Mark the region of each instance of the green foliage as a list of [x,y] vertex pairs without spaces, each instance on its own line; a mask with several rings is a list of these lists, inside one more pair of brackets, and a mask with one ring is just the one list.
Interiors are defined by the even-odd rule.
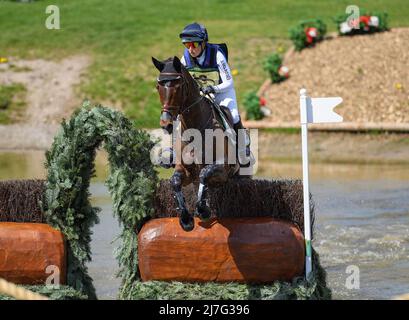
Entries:
[[385,31],[389,30],[389,27],[388,14],[384,12],[385,13],[374,13],[373,15],[378,17],[379,19],[379,25],[377,29],[377,31]]
[[364,29],[365,25],[363,22],[360,22],[360,29],[352,29],[351,32],[345,33],[341,33],[340,28],[341,23],[346,22],[350,14],[345,14],[347,13],[340,14],[333,18],[333,20],[336,24],[338,33],[341,35],[346,35],[365,34],[385,31],[389,30],[388,14],[385,12],[371,12],[360,8],[360,16],[377,16],[379,20],[379,26],[377,27],[373,26],[369,26],[369,29],[367,30]]
[[19,83],[14,83],[9,85],[0,85],[0,124],[8,124],[19,119],[26,105],[24,100],[25,96],[26,90],[25,86]]
[[319,262],[319,258],[317,253],[313,250],[313,272],[310,281],[306,281],[303,277],[295,278],[291,282],[277,281],[270,284],[256,285],[236,283],[217,283],[213,282],[201,283],[194,283],[155,281],[142,282],[138,281],[133,289],[129,294],[129,298],[137,300],[154,299],[160,300],[164,299],[175,300],[254,300],[290,300],[295,299],[299,300],[316,299],[331,299],[331,291],[326,284],[326,274]]
[[268,71],[272,83],[277,83],[282,81],[286,78],[285,77],[280,75],[278,71],[280,67],[282,64],[282,58],[278,53],[274,53],[269,56],[263,61],[263,68],[267,73]]
[[[84,300],[88,297],[82,293],[75,290],[69,286],[60,286],[59,288],[55,288],[51,286],[39,285],[23,285],[23,287],[29,290],[47,297],[52,300]],[[6,296],[0,294],[0,300],[16,300],[12,297]]]
[[138,278],[137,247],[137,232],[143,220],[152,213],[152,200],[157,181],[157,175],[150,160],[150,150],[154,146],[148,134],[142,130],[135,129],[130,121],[119,112],[100,106],[91,107],[86,101],[83,106],[76,112],[68,122],[63,121],[62,127],[56,136],[50,150],[46,152],[46,167],[48,171],[44,208],[48,224],[63,232],[67,241],[67,283],[75,289],[85,294],[91,299],[96,298],[95,291],[88,273],[86,263],[91,260],[90,244],[91,238],[91,228],[98,220],[99,208],[91,206],[89,188],[91,177],[95,174],[94,163],[97,148],[102,144],[107,152],[110,165],[110,172],[106,183],[113,199],[113,214],[118,217],[122,230],[120,236],[121,244],[116,253],[120,268],[118,275],[122,277],[120,295],[129,290]]
[[246,119],[249,120],[259,120],[263,118],[264,116],[260,109],[260,100],[255,91],[249,91],[245,96],[244,100],[244,104],[246,111]]
[[[326,32],[327,28],[323,21],[319,19],[310,19],[312,20],[307,20],[299,22],[299,24],[289,29],[290,34],[290,38],[292,41],[296,50],[300,51],[308,46],[313,45],[317,42],[322,40]],[[313,27],[317,29],[318,33],[317,36],[310,45],[307,41],[307,37],[305,33],[306,28],[310,28],[308,27]]]

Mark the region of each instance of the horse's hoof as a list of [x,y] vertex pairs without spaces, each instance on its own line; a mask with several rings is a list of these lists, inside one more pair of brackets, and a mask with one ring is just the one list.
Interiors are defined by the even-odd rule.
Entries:
[[209,220],[211,216],[211,212],[208,206],[204,204],[205,205],[198,205],[196,206],[196,210],[195,215],[199,217],[201,221],[207,221]]
[[187,232],[192,231],[194,227],[194,221],[193,217],[189,214],[185,216],[181,216],[179,219],[180,224],[183,230]]

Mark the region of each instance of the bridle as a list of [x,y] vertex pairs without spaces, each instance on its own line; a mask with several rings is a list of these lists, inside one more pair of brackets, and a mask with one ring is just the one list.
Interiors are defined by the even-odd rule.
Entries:
[[[181,78],[182,82],[181,86],[183,91],[184,97],[183,95],[182,100],[185,101],[187,97],[187,90],[185,90],[185,86],[187,83],[182,73],[172,72],[163,72],[165,73],[160,73],[160,76],[166,75],[167,76],[174,76],[174,78],[166,79],[168,81],[177,80]],[[205,98],[205,96],[204,95],[200,95],[198,99],[182,110],[180,110],[182,106],[183,107],[183,102],[181,107],[180,105],[178,111],[178,115],[182,115],[188,112],[194,106]],[[199,129],[200,131],[207,126],[207,125],[214,115],[210,114],[209,118],[203,126]],[[169,109],[164,106],[162,106],[162,108],[161,113],[166,112],[172,115],[172,119],[174,117],[173,116]],[[156,79],[158,83],[165,80],[159,80],[159,78]]]
[[[164,72],[166,73],[161,73],[160,76],[166,75],[167,76],[173,76],[176,78],[167,79],[168,81],[177,80],[181,78],[182,82],[181,86],[184,94],[183,99],[183,101],[185,101],[187,97],[185,93],[187,92],[184,87],[186,85],[186,81],[182,73],[170,72]],[[182,110],[180,110],[183,105],[179,106],[178,113],[179,115],[183,115],[184,113],[189,112],[190,108],[192,107],[201,101],[201,100],[205,97],[201,95],[199,98],[187,107]],[[162,108],[161,112],[166,112],[170,113],[170,110],[164,106],[162,106]],[[158,83],[162,81],[158,77],[157,81]]]

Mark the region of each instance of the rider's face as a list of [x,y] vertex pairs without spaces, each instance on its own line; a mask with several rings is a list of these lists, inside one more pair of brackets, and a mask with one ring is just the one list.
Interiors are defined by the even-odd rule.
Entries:
[[189,50],[190,55],[195,58],[196,57],[200,55],[202,51],[204,46],[204,42],[202,42],[201,45],[196,48],[193,47],[195,46],[190,46],[188,50]]

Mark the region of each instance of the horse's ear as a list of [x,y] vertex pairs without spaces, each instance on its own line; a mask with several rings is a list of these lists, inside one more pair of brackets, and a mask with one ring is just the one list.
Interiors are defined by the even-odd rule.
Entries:
[[179,58],[175,56],[174,55],[173,61],[173,65],[176,71],[180,73],[182,68],[182,64]]
[[163,68],[164,70],[165,65],[164,63],[160,61],[153,57],[152,56],[152,61],[156,68],[161,72],[162,72]]

